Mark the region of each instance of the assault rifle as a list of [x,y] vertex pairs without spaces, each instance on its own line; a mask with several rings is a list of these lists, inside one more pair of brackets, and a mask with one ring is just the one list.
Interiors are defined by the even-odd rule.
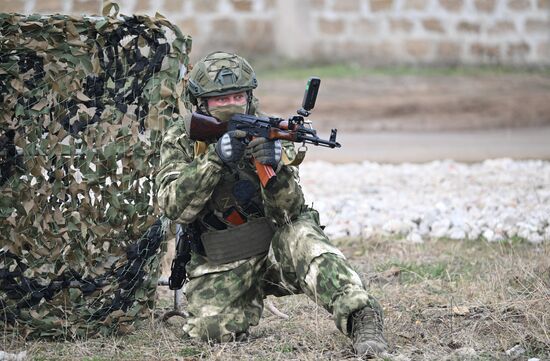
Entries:
[[[316,130],[311,127],[311,121],[306,120],[314,107],[320,84],[320,78],[311,77],[307,84],[301,109],[297,111],[297,115],[292,116],[287,120],[275,117],[266,117],[244,114],[236,114],[227,122],[223,122],[214,117],[194,112],[191,118],[189,133],[190,138],[194,140],[205,141],[218,138],[228,131],[237,130],[244,130],[248,135],[248,139],[256,137],[263,137],[269,139],[278,139],[333,148],[342,147],[336,140],[337,130],[332,128],[329,140],[318,138]],[[277,176],[271,166],[262,164],[255,160],[256,170],[263,187],[267,187]]]

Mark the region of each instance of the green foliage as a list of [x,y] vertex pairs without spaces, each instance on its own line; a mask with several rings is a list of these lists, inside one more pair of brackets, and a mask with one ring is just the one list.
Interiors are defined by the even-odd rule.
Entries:
[[197,356],[202,355],[205,351],[201,348],[197,347],[187,346],[188,347],[184,347],[180,350],[177,353],[178,356],[187,357]]
[[448,265],[446,262],[426,263],[400,262],[391,262],[383,265],[379,266],[379,271],[382,272],[397,267],[400,271],[400,281],[407,283],[413,283],[428,279],[445,279],[449,277],[448,269]]

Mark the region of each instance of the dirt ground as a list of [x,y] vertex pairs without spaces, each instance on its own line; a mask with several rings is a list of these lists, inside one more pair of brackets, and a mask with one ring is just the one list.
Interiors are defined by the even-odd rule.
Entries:
[[[396,76],[378,75],[339,79],[333,78],[322,79],[321,85],[315,109],[311,118],[318,129],[326,131],[335,126],[342,132],[403,131],[437,131],[478,130],[502,128],[532,127],[550,124],[550,76],[543,74],[527,74],[427,76]],[[260,80],[260,85],[256,93],[261,100],[262,108],[267,113],[288,116],[301,105],[306,80],[270,79]]]
[[[342,149],[334,150],[310,146],[305,161],[320,160],[338,163],[368,161],[396,163],[409,162],[425,162],[441,159],[451,159],[461,162],[477,162],[493,158],[532,159],[550,160],[550,76],[544,74],[518,74],[441,75],[425,76],[398,76],[378,75],[339,79],[331,78],[323,79],[314,111],[310,118],[320,137],[327,139],[331,128],[338,128],[338,140],[342,145]],[[270,79],[262,80],[256,93],[261,100],[262,108],[267,113],[287,117],[300,106],[306,80]]]
[[[412,244],[400,239],[354,239],[335,240],[337,244],[360,274],[371,293],[376,296],[384,307],[387,336],[391,351],[383,360],[526,360],[532,356],[544,360],[550,359],[550,315],[548,311],[550,280],[550,244],[535,245],[512,241],[505,243],[491,243],[475,241],[430,240],[423,244]],[[352,351],[350,341],[336,329],[330,314],[302,294],[280,298],[267,299],[291,318],[283,320],[266,309],[259,325],[251,329],[251,336],[248,342],[211,345],[185,338],[181,328],[184,319],[175,316],[166,323],[156,319],[139,327],[137,332],[127,336],[54,343],[41,340],[27,343],[4,336],[0,339],[0,348],[11,353],[26,350],[30,360],[163,360],[186,361],[203,359],[218,360],[357,360]],[[171,308],[171,298],[164,296],[159,300],[157,315]],[[514,358],[505,353],[515,347],[520,353]]]

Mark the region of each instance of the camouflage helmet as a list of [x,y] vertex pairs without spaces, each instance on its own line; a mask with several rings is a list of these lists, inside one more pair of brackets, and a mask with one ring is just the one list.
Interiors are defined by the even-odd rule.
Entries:
[[257,80],[254,71],[249,63],[243,58],[235,54],[218,51],[209,54],[195,64],[189,75],[187,86],[187,96],[189,101],[194,105],[198,105],[197,99],[204,97],[235,93],[243,91],[250,91],[257,87]]

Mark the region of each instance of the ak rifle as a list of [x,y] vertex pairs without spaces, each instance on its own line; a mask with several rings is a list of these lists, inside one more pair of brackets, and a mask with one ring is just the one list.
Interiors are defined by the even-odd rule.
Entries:
[[[266,117],[244,114],[236,114],[227,122],[223,122],[214,117],[194,112],[192,114],[189,130],[191,140],[208,141],[217,139],[227,132],[234,130],[244,130],[247,134],[247,139],[262,137],[269,139],[277,139],[332,148],[342,147],[336,140],[337,130],[332,128],[329,140],[318,138],[316,130],[312,128],[310,121],[306,120],[314,107],[320,84],[320,79],[312,76],[308,82],[302,104],[302,108],[297,111],[297,115],[292,116],[287,120],[275,117]],[[277,177],[271,166],[254,161],[259,178],[263,187],[267,187]]]

